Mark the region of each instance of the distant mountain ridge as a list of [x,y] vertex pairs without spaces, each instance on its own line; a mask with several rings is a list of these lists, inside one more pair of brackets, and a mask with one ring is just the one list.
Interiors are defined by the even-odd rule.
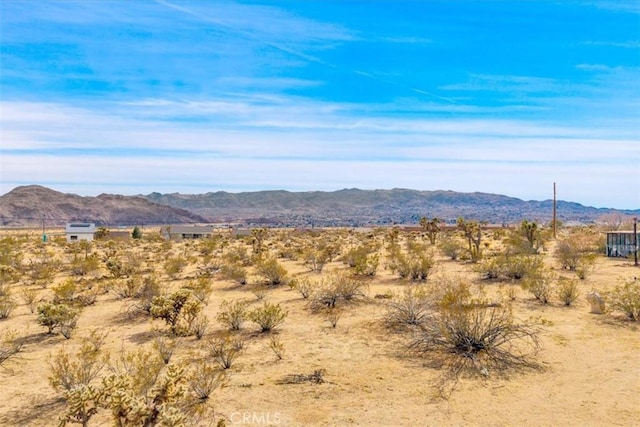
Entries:
[[39,223],[44,220],[48,226],[59,226],[69,221],[90,221],[102,225],[129,225],[206,222],[206,219],[194,213],[164,205],[157,204],[140,197],[106,194],[102,194],[96,197],[85,197],[73,194],[62,193],[42,186],[33,185],[18,187],[0,197],[0,225],[7,226],[27,226]]
[[[433,191],[422,191],[407,189],[375,190],[343,189],[331,192],[316,191],[304,192],[291,192],[282,190],[233,193],[221,191],[202,194],[152,193],[143,197],[151,201],[187,210],[220,222],[238,221],[257,224],[273,224],[285,226],[341,226],[380,225],[398,223],[416,223],[422,216],[437,217],[452,221],[459,216],[496,223],[511,223],[527,219],[543,222],[551,221],[553,200],[537,201],[527,201],[502,195],[476,192],[466,193],[439,190]],[[640,211],[587,207],[575,202],[558,201],[558,219],[567,222],[592,222],[603,214],[614,213],[637,215]]]
[[[552,201],[527,201],[507,196],[480,192],[466,193],[439,190],[433,191],[422,191],[406,189],[374,190],[346,189],[329,192],[320,191],[292,192],[283,190],[231,193],[222,191],[199,194],[161,193],[155,192],[147,195],[133,196],[102,194],[96,197],[87,197],[59,192],[42,186],[33,185],[18,187],[0,197],[0,225],[9,226],[35,225],[44,220],[50,225],[60,225],[69,220],[83,220],[109,225],[200,223],[236,223],[240,224],[291,227],[324,226],[363,226],[417,223],[421,217],[437,217],[450,221],[460,217],[496,223],[513,223],[526,219],[549,223],[552,215]],[[588,207],[575,202],[558,201],[558,219],[565,222],[593,223],[601,215],[612,213],[639,216],[640,210],[622,210]]]

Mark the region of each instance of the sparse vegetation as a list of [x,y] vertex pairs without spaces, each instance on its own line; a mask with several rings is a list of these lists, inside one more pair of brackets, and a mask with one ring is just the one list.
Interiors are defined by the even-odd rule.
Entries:
[[[445,258],[472,260],[463,230],[439,230],[433,246],[427,232],[401,226],[366,229],[293,230],[269,229],[259,245],[252,236],[231,238],[224,229],[219,239],[162,242],[150,228],[141,240],[97,240],[88,245],[70,245],[52,232],[46,245],[37,237],[16,237],[6,248],[0,235],[0,318],[3,298],[11,298],[12,309],[0,323],[6,333],[0,341],[0,373],[8,377],[0,420],[19,425],[69,424],[90,425],[203,425],[231,419],[239,395],[247,406],[272,397],[273,383],[278,383],[285,402],[300,389],[302,400],[309,398],[309,385],[326,382],[325,367],[341,380],[335,385],[352,384],[353,399],[370,399],[378,405],[388,389],[405,396],[409,386],[421,396],[459,383],[460,403],[477,387],[468,382],[488,378],[490,389],[504,399],[507,382],[494,383],[496,377],[518,382],[514,373],[558,363],[556,357],[588,364],[598,377],[605,374],[622,385],[628,380],[620,360],[633,360],[640,303],[636,268],[628,260],[598,257],[599,232],[591,228],[562,228],[558,242],[568,241],[587,260],[587,282],[579,280],[580,260],[573,270],[561,263],[553,241],[545,248],[547,230],[539,224],[532,243],[522,227],[484,230],[480,224],[482,258],[473,263],[451,261]],[[604,299],[608,316],[586,315],[590,308],[583,298],[593,286]],[[600,344],[613,354],[606,367],[574,349]],[[86,256],[100,260],[99,269],[79,275],[72,268]],[[164,260],[181,256],[187,264],[170,280]],[[590,376],[573,370],[553,369],[563,384]],[[273,284],[262,269],[282,270],[284,279]],[[544,375],[529,381],[533,388],[551,386],[551,379]],[[539,359],[537,353],[540,338],[552,342]],[[341,387],[332,387],[327,399],[343,399]],[[299,374],[283,376],[285,366],[302,367]],[[348,423],[346,412],[337,411],[334,423]],[[408,398],[406,410],[424,413]],[[380,418],[365,414],[362,422],[375,424]],[[39,366],[47,367],[48,356],[50,375],[37,375]],[[372,372],[383,386],[369,387]],[[220,402],[214,393],[229,382]],[[626,423],[623,411],[612,412]],[[591,390],[601,400],[606,392]],[[451,244],[455,256],[442,249]],[[366,361],[356,370],[354,360]],[[517,386],[508,391],[522,396]]]

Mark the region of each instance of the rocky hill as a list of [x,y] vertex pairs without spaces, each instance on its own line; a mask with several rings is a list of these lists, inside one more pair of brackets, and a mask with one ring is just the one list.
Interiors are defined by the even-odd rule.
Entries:
[[[305,192],[267,191],[231,193],[221,191],[190,195],[177,193],[168,194],[152,193],[143,197],[151,201],[187,210],[220,222],[244,222],[250,224],[268,224],[286,226],[339,226],[380,225],[398,223],[415,223],[423,216],[432,217],[436,216],[453,222],[459,216],[496,223],[511,223],[531,219],[541,222],[549,222],[552,216],[552,201],[527,201],[507,196],[484,193],[464,193],[449,191],[421,191],[406,189],[376,190],[344,189],[332,192]],[[607,213],[620,213],[624,215],[638,215],[640,211],[621,211],[588,207],[572,202],[558,201],[558,219],[565,222],[581,222],[588,223]]]
[[[405,189],[374,190],[345,189],[332,192],[309,192],[267,191],[231,193],[221,191],[202,194],[154,193],[144,196],[128,196],[105,194],[94,197],[86,197],[58,192],[41,186],[21,186],[0,197],[0,225],[9,226],[39,225],[44,218],[48,225],[61,225],[70,220],[83,220],[109,225],[200,223],[220,222],[254,225],[299,227],[314,226],[355,226],[399,224],[416,224],[422,216],[442,218],[453,223],[458,216],[495,223],[512,223],[527,219],[549,223],[552,215],[552,201],[526,201],[502,195],[483,193],[462,193],[450,191],[421,191]],[[574,202],[558,201],[558,219],[564,222],[591,223],[604,214],[616,213],[621,215],[640,216],[640,210],[626,211],[588,207]]]
[[0,197],[0,225],[7,226],[29,226],[40,223],[44,220],[48,226],[57,226],[64,225],[67,221],[81,220],[94,222],[99,225],[131,225],[206,222],[206,219],[194,213],[165,205],[157,204],[140,197],[105,194],[94,197],[84,197],[73,194],[66,194],[40,186],[34,185],[18,187]]

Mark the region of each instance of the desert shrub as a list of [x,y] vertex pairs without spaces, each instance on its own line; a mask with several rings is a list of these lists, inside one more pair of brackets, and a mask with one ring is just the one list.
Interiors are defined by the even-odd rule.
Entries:
[[0,319],[5,319],[9,317],[11,313],[14,309],[16,305],[14,298],[12,297],[9,285],[0,285]]
[[228,337],[212,340],[209,344],[209,356],[218,364],[221,369],[227,369],[231,368],[234,362],[244,347],[244,343],[239,339],[233,339]]
[[15,282],[20,276],[19,271],[15,268],[8,265],[0,264],[0,288],[8,284]]
[[35,284],[45,288],[52,282],[56,274],[60,268],[60,262],[53,257],[49,252],[43,251],[40,255],[33,259],[31,259],[26,267],[26,272],[31,284]]
[[423,281],[427,279],[435,264],[435,260],[432,252],[427,250],[424,245],[413,242],[408,242],[406,254],[397,247],[393,249],[390,255],[390,267],[393,272],[397,272],[401,278],[406,278],[415,281]]
[[269,332],[281,325],[284,321],[288,313],[281,308],[280,304],[272,304],[265,302],[262,307],[254,309],[248,313],[248,319],[258,324],[261,328],[261,332]]
[[464,245],[453,236],[449,234],[445,234],[440,240],[438,244],[438,248],[442,254],[448,257],[452,260],[457,260],[462,254],[465,250]]
[[474,271],[481,273],[486,279],[498,279],[502,278],[515,280],[519,280],[525,277],[539,274],[544,265],[543,259],[539,256],[527,254],[502,254],[497,256],[489,258],[485,258],[475,265]]
[[564,305],[569,306],[579,297],[580,293],[578,288],[578,284],[576,280],[560,277],[558,280],[557,291],[557,295],[560,300]]
[[232,280],[237,283],[241,285],[247,284],[247,272],[246,268],[240,265],[232,263],[227,263],[222,266],[221,270],[222,274],[225,279]]
[[316,244],[305,248],[302,253],[302,257],[304,261],[305,265],[309,266],[310,270],[318,273],[322,271],[327,262],[331,261],[333,254],[334,256],[335,251],[332,247],[328,247],[321,241]]
[[170,362],[174,352],[177,345],[176,341],[171,339],[167,339],[163,337],[159,337],[154,340],[153,344],[153,348],[157,351],[158,355],[165,365]]
[[323,308],[334,308],[339,301],[351,301],[357,298],[361,298],[366,297],[367,284],[363,281],[352,278],[348,274],[341,272],[334,272],[323,279],[320,284],[317,290],[313,293],[313,297],[311,303],[311,308],[315,310]]
[[612,290],[605,294],[605,298],[611,309],[624,313],[628,319],[636,321],[640,320],[640,281],[634,278],[626,281],[614,287]]
[[521,283],[522,288],[530,292],[537,300],[543,304],[548,304],[548,303],[553,292],[553,282],[554,278],[553,275],[547,272],[540,272],[539,274],[528,276]]
[[55,328],[64,328],[68,329],[71,325],[75,325],[80,313],[78,309],[66,304],[44,303],[37,307],[38,314],[37,321],[40,325],[48,328],[48,333],[53,333]]
[[294,285],[294,289],[305,299],[309,298],[313,293],[315,285],[308,277],[304,277],[297,280]]
[[197,299],[207,306],[210,295],[212,292],[212,286],[211,279],[205,276],[201,276],[194,280],[192,280],[184,287],[190,290]]
[[371,245],[364,244],[348,250],[343,256],[342,261],[353,269],[354,274],[358,275],[371,276],[375,276],[379,263],[379,259],[378,248]]
[[598,241],[602,238],[588,230],[578,230],[558,241],[556,246],[555,255],[562,268],[567,270],[576,271],[580,278],[585,278],[590,271],[597,257],[597,253],[599,252],[601,243]]
[[96,274],[100,267],[100,260],[97,254],[91,254],[83,257],[75,255],[72,261],[70,267],[70,271],[72,275],[79,276],[84,276],[90,274]]
[[106,355],[101,355],[99,349],[86,341],[74,358],[64,349],[60,350],[57,355],[50,360],[50,376],[48,377],[50,385],[61,392],[67,404],[66,411],[60,416],[60,425],[64,426],[68,422],[81,424],[87,426],[91,417],[97,413],[103,396],[103,389],[90,383],[96,379],[105,366],[108,358]]
[[269,342],[269,347],[275,355],[277,359],[278,360],[282,360],[284,356],[285,352],[285,348],[283,343],[279,340],[277,336],[272,336]]
[[248,304],[246,301],[238,300],[229,302],[225,300],[221,303],[219,314],[218,312],[217,318],[218,322],[232,331],[240,330],[243,323],[247,317],[247,308]]
[[248,252],[247,248],[243,246],[234,246],[227,251],[224,256],[225,263],[240,265],[246,267],[252,265],[253,261],[251,256]]
[[577,264],[575,268],[576,275],[582,280],[586,279],[588,275],[592,272],[595,267],[595,265],[597,258],[597,254],[593,253],[586,253],[579,257]]
[[21,350],[24,344],[24,339],[18,337],[15,331],[9,330],[11,331],[6,331],[0,340],[0,366],[4,364],[10,359],[16,356]]
[[57,304],[64,303],[69,304],[73,302],[75,298],[77,290],[77,285],[74,279],[69,278],[58,285],[52,288],[53,294],[53,302]]
[[75,356],[75,357],[65,349],[60,349],[58,353],[52,357],[49,363],[50,367],[50,374],[48,378],[50,385],[57,390],[68,391],[73,389],[81,385],[87,385],[97,377],[106,364],[106,358],[92,345],[85,342]]
[[257,263],[256,268],[257,273],[264,278],[265,282],[268,286],[276,286],[286,284],[288,280],[288,273],[285,267],[280,264],[275,258],[268,258],[262,260]]
[[434,366],[447,368],[454,377],[464,372],[486,376],[494,372],[501,376],[512,369],[538,367],[534,357],[539,347],[537,332],[531,325],[515,322],[510,305],[493,304],[481,298],[474,298],[470,292],[469,287],[463,283],[450,283],[445,293],[439,292],[440,302],[435,305],[436,310],[432,319],[419,325],[416,336],[411,346],[421,354],[429,356],[430,363]]
[[474,266],[473,270],[483,275],[485,279],[493,280],[498,279],[504,275],[504,260],[505,256],[503,255],[484,259],[478,263]]
[[504,274],[506,278],[518,280],[530,276],[537,276],[544,266],[543,260],[541,257],[533,255],[516,255],[514,256],[506,256],[504,259]]
[[118,298],[123,299],[136,297],[138,295],[141,285],[141,278],[137,276],[122,280],[122,279],[114,281],[110,289],[115,293]]
[[114,425],[122,426],[127,425],[138,425],[143,426],[166,425],[180,426],[188,424],[188,417],[184,408],[188,398],[186,386],[188,377],[185,364],[173,364],[165,365],[158,357],[142,350],[138,352],[126,354],[122,357],[119,366],[112,367],[113,373],[102,380],[103,393],[100,404],[111,412]]
[[209,320],[204,314],[199,314],[193,321],[191,327],[191,332],[199,341],[205,335],[209,327]]
[[163,319],[170,328],[171,334],[182,336],[190,334],[192,331],[191,327],[194,320],[202,308],[202,303],[194,297],[192,293],[187,289],[181,289],[169,295],[163,295],[153,298],[150,310],[151,317]]
[[188,380],[187,381],[190,389],[198,401],[207,400],[215,390],[224,386],[227,381],[227,377],[224,371],[209,363],[205,360],[200,360],[193,364],[188,376]]
[[178,255],[174,256],[168,256],[163,265],[164,269],[166,273],[170,278],[175,280],[188,264],[188,260],[183,256]]
[[387,312],[385,316],[385,321],[388,326],[394,327],[410,325],[417,326],[428,320],[432,314],[433,310],[433,300],[423,287],[417,286],[411,286],[404,289],[402,294],[394,296],[387,306]]
[[131,233],[131,237],[134,239],[141,239],[143,234],[142,235],[142,231],[139,226],[135,226],[132,231]]
[[140,300],[134,305],[135,310],[148,314],[151,314],[151,309],[153,305],[153,300],[157,297],[161,295],[161,288],[160,284],[156,278],[152,276],[149,276],[144,278],[138,290],[134,296]]
[[344,311],[340,308],[333,307],[325,311],[324,315],[326,319],[332,327],[332,328],[336,328],[338,322],[342,316],[343,312]]
[[140,256],[131,252],[126,252],[124,256],[119,256],[116,249],[111,249],[106,251],[102,258],[103,261],[106,268],[109,272],[112,278],[117,279],[125,277],[130,277],[139,273],[143,261]]

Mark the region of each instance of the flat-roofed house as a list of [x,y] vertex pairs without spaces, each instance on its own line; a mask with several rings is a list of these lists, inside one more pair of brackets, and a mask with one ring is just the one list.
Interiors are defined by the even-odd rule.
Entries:
[[200,239],[207,238],[211,238],[213,234],[213,226],[180,225],[172,225],[170,226],[163,226],[161,229],[161,233],[162,237],[168,240]]
[[66,238],[67,242],[71,242],[84,240],[89,241],[93,241],[96,229],[95,223],[77,222],[73,222],[71,223],[67,223],[65,229]]

